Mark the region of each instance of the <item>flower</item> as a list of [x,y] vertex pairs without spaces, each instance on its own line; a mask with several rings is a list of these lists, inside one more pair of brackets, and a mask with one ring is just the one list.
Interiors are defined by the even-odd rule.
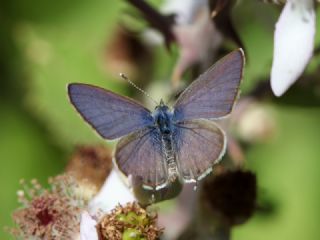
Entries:
[[161,14],[145,1],[133,0],[126,0],[133,6],[139,10],[153,29],[156,29],[162,34],[160,35],[149,29],[144,32],[144,36],[148,43],[155,44],[165,43],[166,47],[169,49],[171,43],[176,42],[179,49],[179,56],[174,68],[172,76],[172,84],[175,90],[179,90],[180,81],[184,73],[192,67],[199,67],[200,72],[210,66],[225,38],[228,38],[238,45],[244,47],[238,35],[233,26],[231,16],[231,11],[235,1],[229,0],[222,1],[220,0],[215,1],[201,0],[168,0],[163,3],[160,8]]
[[154,240],[159,238],[162,233],[162,229],[156,226],[157,215],[142,208],[135,202],[131,202],[124,205],[119,205],[114,208],[110,213],[105,214],[98,220],[90,215],[86,212],[82,213],[80,234],[81,240],[99,240],[97,239],[105,240],[109,239],[116,240]]
[[46,190],[35,180],[31,180],[31,188],[23,180],[22,183],[25,189],[18,191],[19,202],[22,203],[23,207],[15,211],[12,216],[14,221],[17,225],[16,228],[9,230],[16,238],[29,239],[31,238],[36,240],[45,239],[76,239],[79,237],[80,223],[80,215],[84,208],[85,202],[74,194],[74,189],[77,187],[73,179],[70,176],[62,175],[50,180],[51,190]]
[[294,82],[300,77],[311,58],[313,53],[315,32],[316,28],[315,5],[314,0],[287,0],[276,26],[274,37],[274,54],[271,75],[271,86],[273,93],[277,96],[283,95]]
[[201,68],[206,68],[208,64],[208,60],[211,62],[213,56],[222,42],[222,36],[221,34],[212,20],[210,13],[209,4],[207,0],[175,0],[165,1],[161,7],[161,14],[151,6],[146,1],[126,0],[140,11],[153,28],[161,32],[161,36],[149,29],[145,31],[144,36],[150,44],[158,44],[164,41],[167,47],[173,42],[177,43],[179,50],[179,57],[173,71],[172,78],[173,87],[178,87],[182,76],[188,68],[197,64],[200,64]]

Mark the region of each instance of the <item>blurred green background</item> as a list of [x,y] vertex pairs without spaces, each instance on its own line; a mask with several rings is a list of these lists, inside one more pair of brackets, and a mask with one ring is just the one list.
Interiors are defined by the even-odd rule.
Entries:
[[[125,1],[107,0],[78,1],[20,0],[1,1],[0,10],[0,76],[1,82],[0,93],[0,152],[1,156],[0,179],[1,198],[0,203],[0,239],[11,239],[9,235],[3,231],[3,226],[12,226],[11,213],[17,207],[16,192],[19,188],[19,180],[37,178],[44,184],[47,178],[61,172],[75,144],[90,143],[101,141],[79,117],[69,103],[66,94],[66,84],[70,82],[82,82],[95,84],[119,92],[126,93],[128,86],[118,80],[118,73],[106,68],[106,47],[115,32],[116,26],[125,10],[129,8]],[[266,102],[273,111],[277,126],[275,135],[269,142],[252,145],[246,152],[248,167],[257,173],[261,196],[271,203],[273,211],[268,214],[257,214],[247,223],[235,228],[232,234],[234,240],[267,239],[320,239],[320,230],[318,226],[320,219],[320,189],[318,185],[320,181],[320,150],[319,146],[320,126],[320,99],[319,88],[311,88],[312,93],[292,89],[285,97]],[[242,87],[244,94],[254,88],[260,79],[268,78],[272,61],[273,31],[280,9],[254,0],[247,0],[237,5],[233,13],[236,27],[242,38],[247,49],[248,62],[245,72],[245,79]],[[168,53],[163,46],[155,50],[154,79],[169,79],[176,56]],[[311,74],[319,68],[320,56],[313,59],[306,73]],[[316,46],[320,46],[320,30],[316,37]],[[320,9],[318,9],[318,27],[320,23]]]

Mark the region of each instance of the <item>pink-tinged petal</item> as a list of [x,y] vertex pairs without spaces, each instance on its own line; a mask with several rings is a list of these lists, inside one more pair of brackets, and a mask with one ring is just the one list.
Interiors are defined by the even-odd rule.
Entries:
[[80,229],[80,240],[98,240],[98,236],[96,227],[97,223],[90,215],[87,211],[83,212],[81,216]]
[[183,74],[188,68],[194,64],[199,63],[205,63],[212,55],[222,42],[222,36],[213,23],[208,13],[208,9],[204,7],[205,8],[199,9],[197,17],[192,24],[184,25],[178,25],[173,28],[173,31],[177,41],[180,50],[180,54],[176,64],[174,68],[172,78],[174,87],[178,87],[178,84]]
[[166,14],[175,14],[175,20],[177,24],[177,25],[181,25],[190,24],[192,23],[199,9],[203,8],[204,7],[208,7],[208,1],[206,0],[166,0],[162,6],[160,11]]
[[274,55],[271,76],[271,87],[275,95],[279,96],[283,95],[290,86],[301,76],[312,55],[314,47],[315,27],[315,13],[313,0],[288,0],[276,25],[274,40]]

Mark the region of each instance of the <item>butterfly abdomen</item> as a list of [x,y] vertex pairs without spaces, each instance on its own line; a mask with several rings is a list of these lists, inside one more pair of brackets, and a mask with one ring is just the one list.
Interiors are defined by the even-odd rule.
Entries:
[[175,152],[173,147],[172,132],[173,134],[172,114],[168,107],[162,103],[156,109],[154,113],[154,117],[156,125],[159,131],[161,138],[163,153],[163,155],[166,166],[168,177],[168,181],[169,183],[173,183],[177,178],[179,176],[175,157]]
[[162,143],[165,161],[166,161],[168,177],[169,182],[173,183],[176,180],[178,176],[177,164],[176,163],[174,151],[173,147],[172,136],[170,135],[163,135],[162,138]]

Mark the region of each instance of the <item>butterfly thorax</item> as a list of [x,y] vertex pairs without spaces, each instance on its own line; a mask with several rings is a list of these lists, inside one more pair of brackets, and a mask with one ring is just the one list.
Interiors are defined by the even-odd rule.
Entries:
[[165,105],[159,105],[156,109],[154,113],[155,124],[158,128],[160,131],[161,135],[170,135],[172,132],[172,113],[171,113],[169,108]]
[[172,113],[168,107],[167,105],[161,104],[156,109],[153,115],[154,117],[155,124],[160,132],[162,144],[162,147],[167,167],[168,173],[168,178],[170,182],[174,182],[177,178],[178,174],[177,166],[174,152],[175,153],[173,145],[173,141],[172,137],[174,128],[172,121],[173,114]]

